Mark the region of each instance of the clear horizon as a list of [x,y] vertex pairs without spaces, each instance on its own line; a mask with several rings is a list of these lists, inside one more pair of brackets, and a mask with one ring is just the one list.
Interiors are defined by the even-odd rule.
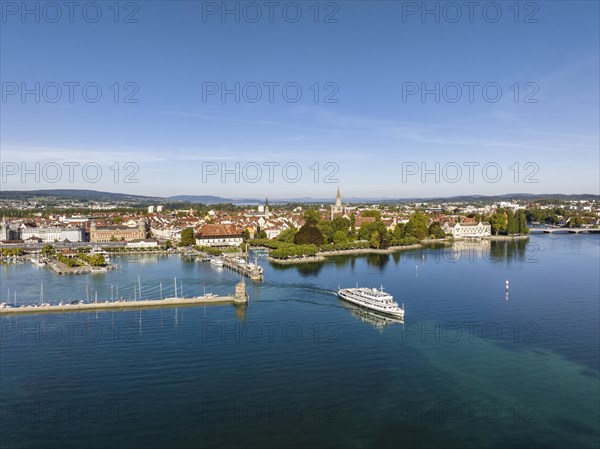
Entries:
[[[485,195],[477,193],[470,193],[447,196],[411,196],[397,197],[375,196],[370,197],[362,196],[346,196],[341,190],[342,199],[363,200],[402,200],[413,199],[426,200],[449,199],[473,196],[478,196],[483,198],[492,197],[506,197],[526,195],[530,195],[534,197],[551,195],[580,196],[600,196],[595,193],[564,193],[560,192],[544,193],[509,192],[490,195]],[[335,192],[329,196],[280,197],[262,196],[233,196],[211,195],[188,193],[169,195],[155,195],[156,198],[168,199],[179,196],[202,197],[215,197],[237,201],[248,200],[264,201],[264,199],[275,202],[281,201],[310,199],[311,200],[335,200]],[[101,193],[105,193],[129,195],[138,195],[135,193],[123,191],[100,191],[93,189],[67,189],[71,190],[81,191],[90,190]],[[39,190],[65,190],[63,189],[29,189],[27,190],[11,190],[19,192],[33,192]],[[144,196],[153,197],[152,195],[139,195]]]
[[120,3],[118,12],[101,3],[99,16],[91,9],[58,12],[40,5],[38,14],[22,12],[19,2],[3,2],[0,37],[2,93],[0,121],[1,131],[2,190],[85,189],[153,196],[196,195],[260,198],[332,197],[339,186],[345,197],[446,197],[462,195],[502,195],[508,192],[551,194],[559,190],[574,194],[600,194],[599,34],[597,2],[525,2],[500,4],[500,11],[452,10],[440,2],[427,3],[434,13],[419,10],[422,2],[359,2],[298,3],[298,10],[252,10],[248,3],[225,2],[232,12],[221,11],[221,2],[158,2]]

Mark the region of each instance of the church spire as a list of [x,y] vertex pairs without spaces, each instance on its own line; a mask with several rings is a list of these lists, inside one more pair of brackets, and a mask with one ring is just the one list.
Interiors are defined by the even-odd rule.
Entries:
[[344,213],[344,206],[343,206],[341,194],[338,186],[336,197],[335,206],[334,204],[331,208],[331,220],[333,220],[335,215]]

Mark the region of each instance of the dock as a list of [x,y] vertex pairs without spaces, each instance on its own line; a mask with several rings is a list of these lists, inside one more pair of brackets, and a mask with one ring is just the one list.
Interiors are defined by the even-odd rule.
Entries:
[[230,257],[223,257],[223,267],[230,269],[243,275],[254,281],[263,281],[263,271],[261,266],[255,265],[252,267],[250,267],[246,264],[241,265],[234,260]]

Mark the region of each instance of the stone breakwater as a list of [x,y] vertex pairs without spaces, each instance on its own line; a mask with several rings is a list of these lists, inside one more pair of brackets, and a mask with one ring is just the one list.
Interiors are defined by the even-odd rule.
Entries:
[[215,304],[246,303],[248,297],[242,298],[231,296],[201,296],[203,297],[180,298],[168,298],[160,300],[120,301],[75,304],[51,305],[32,306],[6,307],[0,308],[0,314],[33,314],[60,313],[110,310],[121,311],[135,309],[144,309],[159,308],[181,306],[189,306]]

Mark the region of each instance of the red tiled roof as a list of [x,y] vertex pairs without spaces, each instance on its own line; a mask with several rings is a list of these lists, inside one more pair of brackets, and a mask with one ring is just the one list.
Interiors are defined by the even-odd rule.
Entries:
[[203,226],[199,235],[202,237],[214,237],[236,235],[241,235],[243,232],[236,227],[235,225],[231,224],[207,224]]
[[365,217],[359,216],[361,217],[356,217],[355,226],[355,227],[359,228],[362,224],[367,223],[372,223],[376,221],[376,218],[374,217]]

